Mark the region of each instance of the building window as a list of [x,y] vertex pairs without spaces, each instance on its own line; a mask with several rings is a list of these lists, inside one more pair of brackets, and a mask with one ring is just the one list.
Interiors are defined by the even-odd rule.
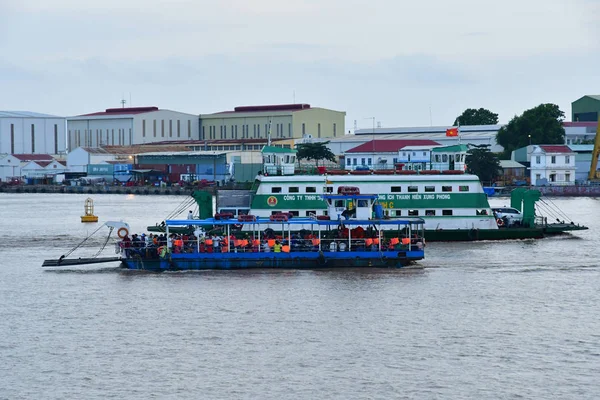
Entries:
[[322,137],[321,136],[321,125],[319,122],[317,126],[318,128],[318,138]]
[[161,120],[161,137],[165,137],[165,121],[163,120]]
[[58,154],[58,126],[56,123],[54,126],[54,154]]
[[129,128],[129,145],[130,145],[134,144],[132,143],[133,141],[132,134],[132,130],[133,129]]
[[15,141],[14,130],[14,124],[11,124],[11,154],[13,154],[15,153],[14,148]]
[[288,123],[288,135],[291,139],[292,135],[292,124],[290,123]]
[[409,186],[407,191],[413,193],[418,192],[418,187],[416,186]]
[[460,186],[459,187],[459,192],[468,192],[469,190],[469,186],[467,185],[462,185]]
[[299,193],[299,187],[289,187],[289,193]]
[[357,158],[354,158],[353,161],[353,165],[356,166],[357,164]]
[[145,137],[146,137],[146,120],[142,120],[142,136]]
[[393,193],[397,193],[401,192],[401,186],[392,186],[391,188],[391,192]]
[[570,175],[571,174],[567,173],[565,175],[565,180],[566,182],[570,182]]
[[408,216],[418,216],[419,214],[418,210],[414,210],[414,209],[412,210],[408,210]]
[[556,156],[551,156],[551,163],[554,164],[556,163]]
[[[202,130],[202,139],[206,139],[205,132],[205,128],[203,125]],[[178,120],[178,124],[179,126],[179,122]],[[178,135],[179,137],[179,134]]]
[[568,156],[565,156],[565,162],[566,164],[570,164],[570,156],[566,155]]
[[372,158],[368,158],[367,161],[367,165],[370,165],[368,166],[372,165]]
[[302,123],[302,135],[304,136],[306,133],[305,127],[305,123]]
[[188,120],[188,137],[191,137],[191,129],[192,131],[191,124],[191,120]]
[[272,187],[271,189],[271,193],[280,193],[282,192],[282,188],[280,187]]
[[442,186],[442,192],[452,192],[452,186]]
[[114,130],[113,128],[111,131],[112,141],[112,145],[116,144],[115,143]]
[[306,187],[306,193],[316,193],[316,187]]
[[351,159],[350,158],[346,158],[346,165],[351,165]]
[[363,165],[365,165],[365,160],[366,162],[365,158],[361,158],[361,165],[365,166]]
[[336,137],[336,123],[333,123],[333,136]]
[[452,216],[453,214],[453,210],[442,210],[442,215],[445,216]]
[[169,120],[169,137],[172,137],[173,135],[173,131],[172,120]]
[[156,137],[157,137],[157,120],[153,120],[153,136]]
[[435,216],[436,214],[435,210],[426,210],[425,212],[425,216]]
[[541,162],[541,156],[536,156],[536,164],[540,164]]
[[435,186],[425,186],[424,189],[425,192],[435,192]]
[[[177,137],[180,137],[181,135],[181,131],[180,122],[182,121],[178,120],[177,121]],[[202,128],[204,129],[204,127]],[[202,131],[204,132],[204,130]],[[204,137],[204,134],[203,135]]]

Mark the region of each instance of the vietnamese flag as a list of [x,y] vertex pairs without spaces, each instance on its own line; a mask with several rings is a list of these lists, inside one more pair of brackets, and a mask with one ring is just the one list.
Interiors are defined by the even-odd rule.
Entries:
[[449,128],[451,129],[446,129],[446,136],[449,137],[457,137],[459,135],[458,128]]

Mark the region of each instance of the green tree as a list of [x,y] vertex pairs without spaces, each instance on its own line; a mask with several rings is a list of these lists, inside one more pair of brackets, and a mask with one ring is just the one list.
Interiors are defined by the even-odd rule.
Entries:
[[493,125],[498,123],[498,114],[492,112],[488,110],[483,108],[475,109],[470,108],[465,110],[462,114],[455,119],[453,126],[484,125]]
[[516,149],[524,147],[530,144],[564,144],[565,132],[562,123],[564,118],[564,114],[556,104],[542,104],[534,108],[527,110],[520,116],[516,116],[510,120],[508,124],[500,129],[497,134],[496,140],[499,145],[503,146],[504,150],[502,158],[509,159],[512,151]]
[[320,160],[329,160],[333,162],[337,162],[336,158],[332,151],[327,147],[328,142],[306,143],[296,145],[297,151],[297,160],[307,159],[311,159],[316,161],[317,167]]
[[482,182],[493,182],[500,174],[500,164],[498,159],[489,149],[490,145],[469,145],[465,162],[467,166],[467,173],[477,175]]

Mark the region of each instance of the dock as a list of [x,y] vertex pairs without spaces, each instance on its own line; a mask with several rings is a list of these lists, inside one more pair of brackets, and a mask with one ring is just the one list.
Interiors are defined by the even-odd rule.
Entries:
[[105,257],[101,258],[84,258],[70,259],[64,258],[44,260],[42,267],[56,267],[71,266],[80,265],[93,264],[113,262],[120,262],[122,261],[121,257]]

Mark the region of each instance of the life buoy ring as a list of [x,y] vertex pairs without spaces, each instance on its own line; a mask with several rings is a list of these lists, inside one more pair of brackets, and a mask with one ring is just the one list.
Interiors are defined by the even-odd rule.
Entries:
[[498,226],[500,227],[504,226],[504,220],[499,218],[496,221]]
[[128,229],[124,227],[122,227],[118,229],[117,233],[118,237],[122,239],[129,234]]

